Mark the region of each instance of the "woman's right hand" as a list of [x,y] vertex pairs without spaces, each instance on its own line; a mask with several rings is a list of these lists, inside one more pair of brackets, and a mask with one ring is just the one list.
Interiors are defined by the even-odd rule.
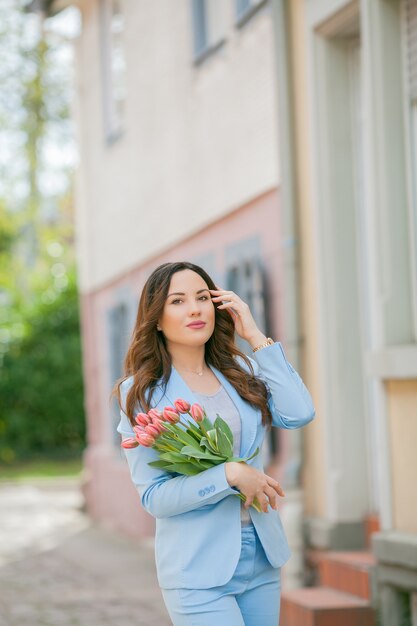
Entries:
[[255,497],[258,500],[262,510],[268,513],[268,502],[272,508],[277,509],[277,494],[283,497],[285,495],[279,483],[271,477],[252,466],[244,462],[232,462],[226,462],[225,466],[226,478],[230,486],[237,487],[242,494],[246,496],[246,500],[244,504],[245,508],[249,508],[252,504]]

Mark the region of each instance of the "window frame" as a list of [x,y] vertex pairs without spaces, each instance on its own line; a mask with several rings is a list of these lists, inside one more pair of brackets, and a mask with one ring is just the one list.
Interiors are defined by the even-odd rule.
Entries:
[[191,0],[191,6],[192,32],[193,54],[193,63],[197,66],[203,63],[209,57],[216,53],[226,42],[226,37],[222,36],[216,40],[211,41],[210,31],[207,16],[207,0]]
[[[126,99],[126,56],[124,52],[124,78],[123,76],[125,94],[123,100],[123,107],[121,111],[118,110],[118,102],[115,96],[115,85],[113,67],[114,44],[111,26],[113,14],[113,3],[118,2],[122,16],[124,12],[124,0],[100,0],[99,5],[99,16],[101,60],[102,94],[102,104],[104,132],[106,142],[109,146],[114,143],[122,137],[125,131]],[[121,36],[119,37],[123,38],[124,25]]]
[[264,7],[269,3],[269,0],[248,0],[248,3],[246,7],[242,9],[239,9],[239,6],[242,0],[235,0],[235,26],[238,28],[243,27],[255,15]]

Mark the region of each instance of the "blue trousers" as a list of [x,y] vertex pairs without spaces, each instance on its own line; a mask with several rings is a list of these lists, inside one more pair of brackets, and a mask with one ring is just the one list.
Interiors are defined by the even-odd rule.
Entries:
[[240,557],[233,576],[226,584],[206,589],[194,589],[178,588],[161,590],[167,610],[174,626],[279,626],[281,579],[281,569],[272,567],[267,558],[254,526],[242,526],[242,544]]

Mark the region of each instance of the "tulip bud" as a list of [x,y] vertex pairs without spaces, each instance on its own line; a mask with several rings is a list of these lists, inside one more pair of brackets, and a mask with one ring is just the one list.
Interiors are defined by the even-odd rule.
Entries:
[[160,419],[162,416],[162,412],[159,410],[155,408],[151,409],[150,409],[147,414],[148,416],[151,420],[152,421],[155,419]]
[[133,425],[133,429],[136,435],[146,431],[144,426],[135,425],[134,427]]
[[163,421],[160,419],[155,419],[152,424],[157,430],[158,428],[158,432],[161,433],[167,430],[167,429],[164,425]]
[[146,413],[140,412],[136,415],[135,420],[139,425],[145,426],[151,422],[151,419]]
[[127,449],[134,448],[138,446],[139,444],[136,438],[134,437],[124,439],[121,443],[121,446]]
[[142,445],[146,447],[151,447],[155,442],[155,438],[149,434],[145,432],[141,433],[136,436],[137,441]]
[[200,422],[203,420],[204,416],[204,409],[197,403],[195,403],[191,406],[190,411],[191,415],[196,422]]
[[180,417],[176,409],[168,406],[164,408],[163,415],[163,419],[173,424],[177,423],[180,419]]
[[159,436],[160,432],[157,427],[153,424],[149,424],[145,427],[144,431],[153,437],[157,438]]
[[178,412],[183,414],[187,413],[190,409],[190,403],[182,399],[177,399],[174,403],[175,407]]

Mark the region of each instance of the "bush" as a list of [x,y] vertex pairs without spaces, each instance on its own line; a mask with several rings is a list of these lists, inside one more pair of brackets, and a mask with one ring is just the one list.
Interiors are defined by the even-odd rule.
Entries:
[[50,304],[41,304],[27,316],[26,322],[29,331],[25,337],[11,343],[0,366],[0,463],[8,464],[21,459],[47,457],[69,457],[79,455],[85,445],[85,418],[83,406],[83,391],[77,286],[73,283]]

